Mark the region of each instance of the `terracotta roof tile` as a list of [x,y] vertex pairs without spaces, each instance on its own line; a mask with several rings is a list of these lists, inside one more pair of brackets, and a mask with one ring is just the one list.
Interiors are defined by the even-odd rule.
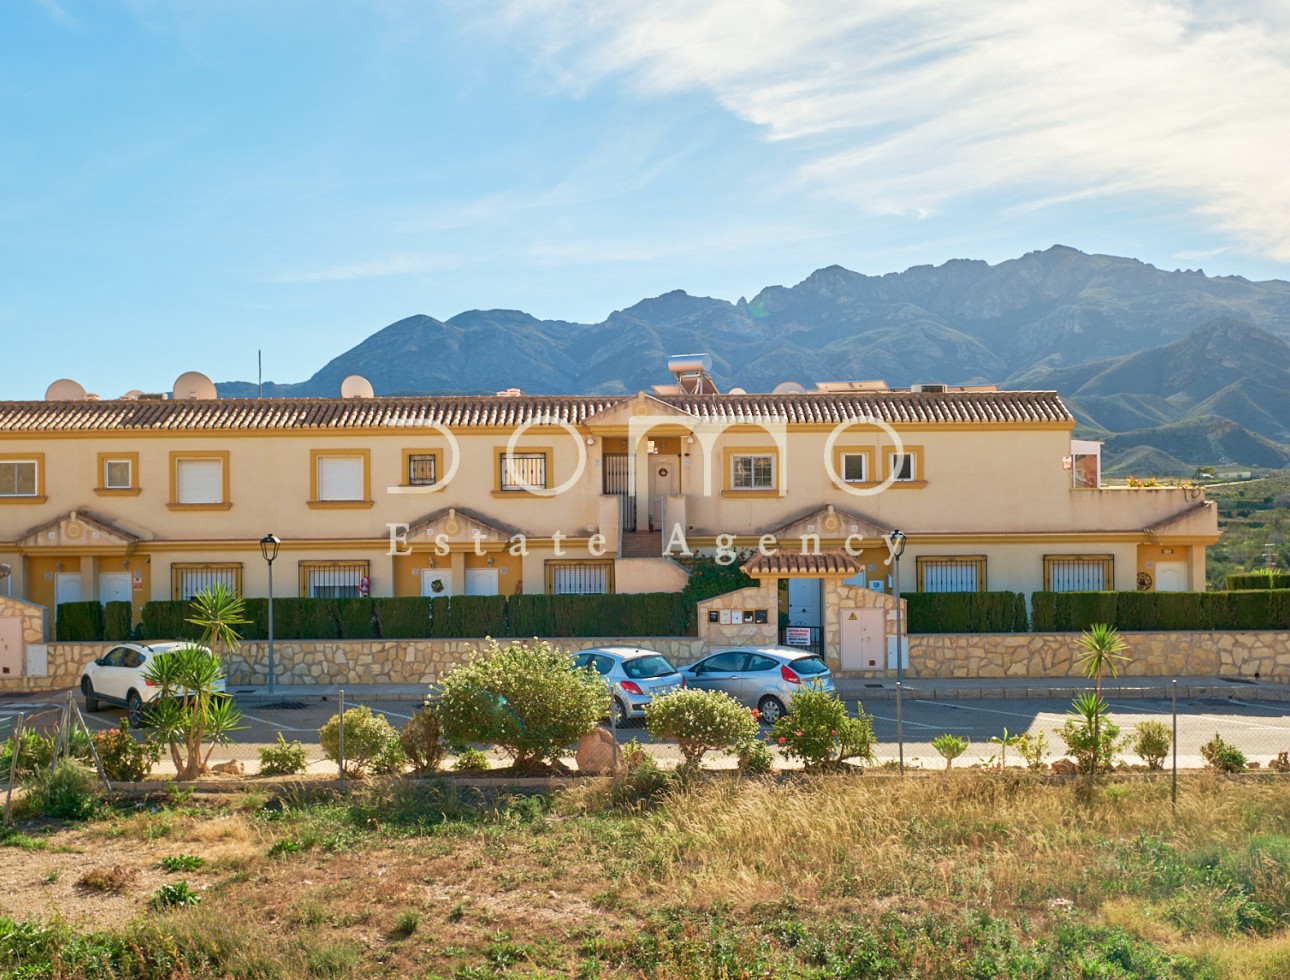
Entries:
[[[510,427],[548,417],[577,426],[592,415],[611,410],[629,399],[620,396],[423,396],[362,399],[234,399],[162,401],[0,402],[0,432],[129,431],[192,431],[196,430],[418,428],[432,422],[453,429],[480,427]],[[888,391],[846,393],[818,392],[778,395],[740,395],[662,396],[660,400],[689,415],[726,421],[782,421],[789,424],[832,424],[868,416],[892,423],[1015,424],[1068,423],[1075,421],[1055,392],[967,392],[933,393]]]
[[769,575],[831,576],[836,575],[849,577],[861,571],[865,566],[844,551],[838,550],[826,550],[817,555],[788,550],[767,555],[758,553],[742,565],[743,571],[752,576]]

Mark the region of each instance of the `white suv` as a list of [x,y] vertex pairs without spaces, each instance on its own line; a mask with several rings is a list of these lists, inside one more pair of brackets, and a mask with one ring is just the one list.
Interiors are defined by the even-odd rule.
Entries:
[[[160,695],[161,689],[145,679],[150,657],[197,644],[172,641],[159,641],[147,643],[125,643],[112,648],[105,655],[82,668],[79,681],[87,712],[97,712],[102,701],[127,708],[130,725],[137,727],[143,723],[144,707]],[[225,682],[222,676],[211,688],[218,693],[225,693]],[[199,647],[209,655],[210,649]]]

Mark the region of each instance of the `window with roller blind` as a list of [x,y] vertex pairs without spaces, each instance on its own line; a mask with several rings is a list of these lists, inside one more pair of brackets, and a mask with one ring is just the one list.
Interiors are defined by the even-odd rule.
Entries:
[[229,500],[229,455],[226,451],[195,454],[171,453],[171,508],[212,509],[227,509],[231,504]]
[[371,507],[369,472],[370,453],[366,450],[313,450],[311,454],[311,507]]

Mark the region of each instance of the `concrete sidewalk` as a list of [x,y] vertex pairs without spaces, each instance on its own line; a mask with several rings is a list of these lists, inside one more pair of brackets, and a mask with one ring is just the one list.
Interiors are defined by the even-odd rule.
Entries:
[[[1035,678],[932,679],[922,678],[905,680],[902,690],[903,696],[951,700],[1066,699],[1093,688],[1093,682],[1083,678]],[[1278,684],[1210,676],[1191,676],[1176,678],[1177,697],[1181,700],[1213,697],[1252,701],[1290,702],[1290,684]],[[339,701],[341,687],[336,685],[304,685],[278,684],[271,695],[267,685],[230,685],[229,690],[241,702],[259,704],[286,701]],[[1171,699],[1175,678],[1123,677],[1103,680],[1102,691],[1106,697],[1120,699]],[[345,698],[356,703],[376,701],[418,701],[430,693],[429,685],[370,684],[344,686]],[[834,681],[840,697],[863,701],[896,699],[896,684],[892,679],[872,680],[841,678]]]

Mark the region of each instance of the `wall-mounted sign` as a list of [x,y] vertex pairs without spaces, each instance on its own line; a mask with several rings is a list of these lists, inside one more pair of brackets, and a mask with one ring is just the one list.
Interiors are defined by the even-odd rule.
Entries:
[[790,645],[809,646],[811,643],[811,629],[808,627],[787,627],[785,630],[785,644]]

